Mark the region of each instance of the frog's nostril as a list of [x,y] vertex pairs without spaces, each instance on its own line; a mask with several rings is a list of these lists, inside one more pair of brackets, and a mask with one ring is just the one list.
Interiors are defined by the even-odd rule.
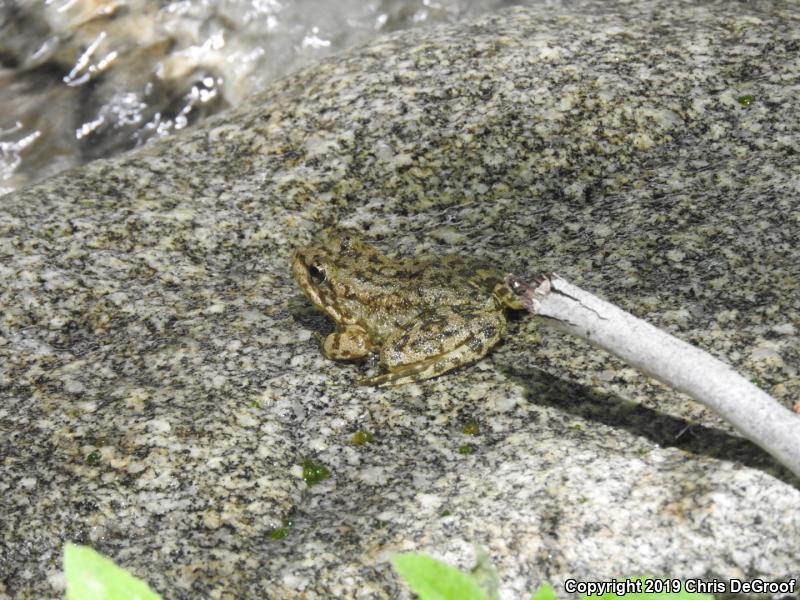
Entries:
[[308,266],[308,272],[310,277],[312,281],[315,285],[321,285],[325,280],[325,273],[321,269],[314,265]]

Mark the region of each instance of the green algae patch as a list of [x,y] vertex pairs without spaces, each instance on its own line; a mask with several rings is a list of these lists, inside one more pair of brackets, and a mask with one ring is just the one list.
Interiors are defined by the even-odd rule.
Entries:
[[742,95],[737,98],[738,103],[743,107],[748,108],[755,100],[755,96],[747,94],[749,95]]
[[271,530],[268,535],[271,540],[278,541],[282,540],[288,537],[289,534],[293,525],[293,521],[285,521],[281,527],[278,527]]
[[480,428],[477,422],[473,420],[470,420],[465,423],[462,429],[462,433],[469,435],[478,435],[480,432]]
[[374,441],[374,435],[368,431],[364,430],[359,430],[352,435],[350,439],[350,444],[356,446],[362,446],[366,444],[370,443]]
[[326,467],[320,463],[316,463],[310,460],[305,460],[302,464],[302,477],[308,486],[312,486],[317,484],[328,478],[330,476],[330,472],[327,467]]
[[282,527],[271,530],[269,534],[270,539],[277,541],[282,540],[288,537],[290,531],[288,527]]

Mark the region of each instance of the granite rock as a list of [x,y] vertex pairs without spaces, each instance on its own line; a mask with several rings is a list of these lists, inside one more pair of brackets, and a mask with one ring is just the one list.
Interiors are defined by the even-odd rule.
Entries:
[[[565,2],[503,12],[469,23],[392,35],[285,78],[243,108],[137,152],[72,171],[2,199],[0,241],[0,597],[45,598],[62,596],[60,553],[65,540],[89,544],[151,583],[166,598],[407,598],[386,560],[397,552],[422,551],[469,569],[475,544],[486,548],[499,573],[502,598],[522,598],[543,581],[592,580],[649,573],[681,578],[789,578],[800,570],[800,492],[796,480],[709,411],[580,342],[542,331],[523,316],[512,322],[507,340],[480,363],[428,382],[389,390],[354,386],[367,367],[324,360],[315,337],[329,327],[300,296],[288,269],[292,250],[330,226],[356,230],[388,252],[403,254],[467,253],[523,275],[549,269],[725,359],[788,406],[800,395],[800,159],[800,9],[792,2],[646,2]],[[331,477],[311,487],[302,478],[305,460],[327,466]],[[370,431],[371,443],[352,443],[357,431]]]

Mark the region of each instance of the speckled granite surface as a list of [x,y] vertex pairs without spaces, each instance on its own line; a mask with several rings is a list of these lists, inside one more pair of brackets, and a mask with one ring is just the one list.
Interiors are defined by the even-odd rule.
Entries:
[[[511,323],[511,337],[479,364],[427,383],[384,391],[353,386],[362,369],[322,359],[314,335],[326,327],[301,298],[289,272],[291,251],[327,225],[359,229],[387,252],[472,253],[521,274],[550,269],[728,360],[787,405],[800,396],[800,156],[800,9],[791,3],[647,2],[515,9],[471,24],[394,36],[281,81],[249,108],[130,156],[75,171],[3,199],[0,226],[0,597],[60,597],[60,546],[66,539],[90,544],[150,581],[166,598],[378,598],[403,596],[385,560],[394,553],[416,549],[469,567],[473,542],[486,547],[499,571],[503,598],[521,598],[539,583],[653,573],[677,577],[788,577],[800,571],[800,493],[797,482],[708,411],[578,342],[543,334],[524,318]],[[300,476],[304,458],[327,465],[332,477],[309,489]],[[371,431],[372,444],[352,445],[357,430]],[[294,525],[282,541],[270,534],[289,519]]]

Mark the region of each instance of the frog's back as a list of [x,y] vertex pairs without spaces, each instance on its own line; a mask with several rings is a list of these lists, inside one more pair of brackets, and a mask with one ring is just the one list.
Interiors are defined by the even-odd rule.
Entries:
[[408,279],[412,287],[416,288],[421,304],[433,310],[442,305],[466,307],[483,308],[492,306],[494,287],[502,281],[502,274],[479,260],[455,255],[449,255],[443,257],[426,261],[420,265],[418,277]]

